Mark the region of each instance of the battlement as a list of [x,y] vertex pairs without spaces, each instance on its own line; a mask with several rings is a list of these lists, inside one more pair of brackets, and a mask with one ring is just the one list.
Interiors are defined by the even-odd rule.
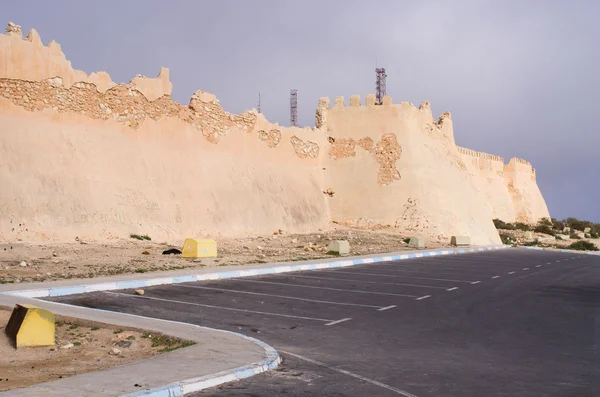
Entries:
[[[389,96],[384,96],[381,106],[376,103],[376,98],[375,94],[368,94],[365,99],[364,105],[361,105],[361,99],[360,95],[351,95],[350,100],[349,107],[362,107],[360,106],[369,107],[392,106],[393,104],[392,98]],[[334,100],[333,105],[329,106],[331,100],[327,97],[322,97],[319,99],[318,108],[321,109],[328,109],[345,108],[346,104],[345,97],[341,96],[337,96]]]
[[[38,82],[57,77],[62,78],[62,84],[67,88],[81,82],[94,84],[100,93],[104,93],[117,85],[106,72],[100,72],[88,74],[84,71],[73,69],[71,62],[67,60],[60,44],[52,40],[46,47],[43,43],[41,37],[35,29],[31,29],[26,38],[23,38],[22,31],[20,26],[10,22],[6,28],[6,34],[0,35],[0,78],[7,78]],[[156,79],[138,75],[133,78],[129,84],[147,97],[148,100],[153,101],[164,95],[171,95],[172,89],[172,84],[169,80],[169,70],[162,67]]]
[[488,160],[504,163],[504,158],[500,156],[494,155],[465,148],[458,146],[457,147],[458,151],[460,154],[478,158]]

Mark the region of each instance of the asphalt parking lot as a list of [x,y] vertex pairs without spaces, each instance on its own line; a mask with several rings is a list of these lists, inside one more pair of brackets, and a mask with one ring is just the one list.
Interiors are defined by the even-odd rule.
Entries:
[[197,396],[435,396],[541,396],[600,396],[600,257],[567,253],[511,249],[471,254],[422,258],[333,269],[152,287],[145,290],[145,296],[137,296],[130,290],[92,293],[51,299],[60,302],[191,323],[244,333],[267,342],[279,351],[285,361],[278,370],[217,388],[200,392]]

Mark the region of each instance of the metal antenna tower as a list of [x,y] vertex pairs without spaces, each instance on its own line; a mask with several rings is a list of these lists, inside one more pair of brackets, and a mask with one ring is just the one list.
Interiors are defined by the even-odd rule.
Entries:
[[293,126],[298,126],[297,102],[297,89],[291,89],[290,92],[290,125]]
[[380,105],[382,104],[383,98],[386,94],[386,79],[387,75],[384,68],[376,68],[376,103]]

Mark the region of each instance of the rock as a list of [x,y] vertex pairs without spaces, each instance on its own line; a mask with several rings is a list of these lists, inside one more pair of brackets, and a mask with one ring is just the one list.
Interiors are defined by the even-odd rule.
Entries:
[[70,343],[65,344],[60,346],[60,349],[69,349],[75,346],[73,345],[75,344],[68,342]]
[[117,346],[121,348],[127,348],[131,347],[132,343],[132,341],[126,340],[122,340],[115,343],[115,346]]
[[169,249],[162,252],[163,255],[173,255],[177,254],[177,255],[181,254],[181,251],[179,249],[171,248],[173,249]]
[[142,255],[150,255],[150,252],[146,251],[144,251],[143,250]]
[[21,261],[19,265],[22,267],[27,267],[28,265],[26,261]]
[[247,250],[251,248],[250,247],[246,245],[245,244],[242,248]]
[[290,241],[295,244],[298,243],[298,239],[296,238],[294,238]]
[[261,246],[259,246],[255,247],[259,250],[263,250],[265,248]]
[[55,253],[52,253],[53,258],[54,257],[57,257],[58,256],[57,253],[53,252]]
[[115,347],[113,347],[109,353],[111,355],[119,355],[121,354],[121,350]]
[[136,295],[144,295],[145,291],[142,289],[136,289],[135,292]]
[[259,257],[263,259],[267,257],[266,256],[265,254],[260,254]]

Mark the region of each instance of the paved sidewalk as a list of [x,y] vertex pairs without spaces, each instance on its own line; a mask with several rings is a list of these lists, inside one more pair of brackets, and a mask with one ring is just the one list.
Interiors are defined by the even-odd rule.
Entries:
[[[17,303],[31,303],[51,311],[56,314],[126,327],[133,327],[161,333],[194,341],[195,345],[159,355],[151,358],[100,371],[75,376],[26,388],[12,390],[0,393],[1,397],[78,397],[123,396],[132,393],[136,396],[181,396],[187,393],[245,377],[276,367],[279,361],[279,357],[275,350],[262,342],[238,334],[186,324],[62,304],[0,294],[0,305],[12,306]],[[154,388],[162,388],[159,390],[146,391]],[[144,387],[135,387],[136,382]]]

